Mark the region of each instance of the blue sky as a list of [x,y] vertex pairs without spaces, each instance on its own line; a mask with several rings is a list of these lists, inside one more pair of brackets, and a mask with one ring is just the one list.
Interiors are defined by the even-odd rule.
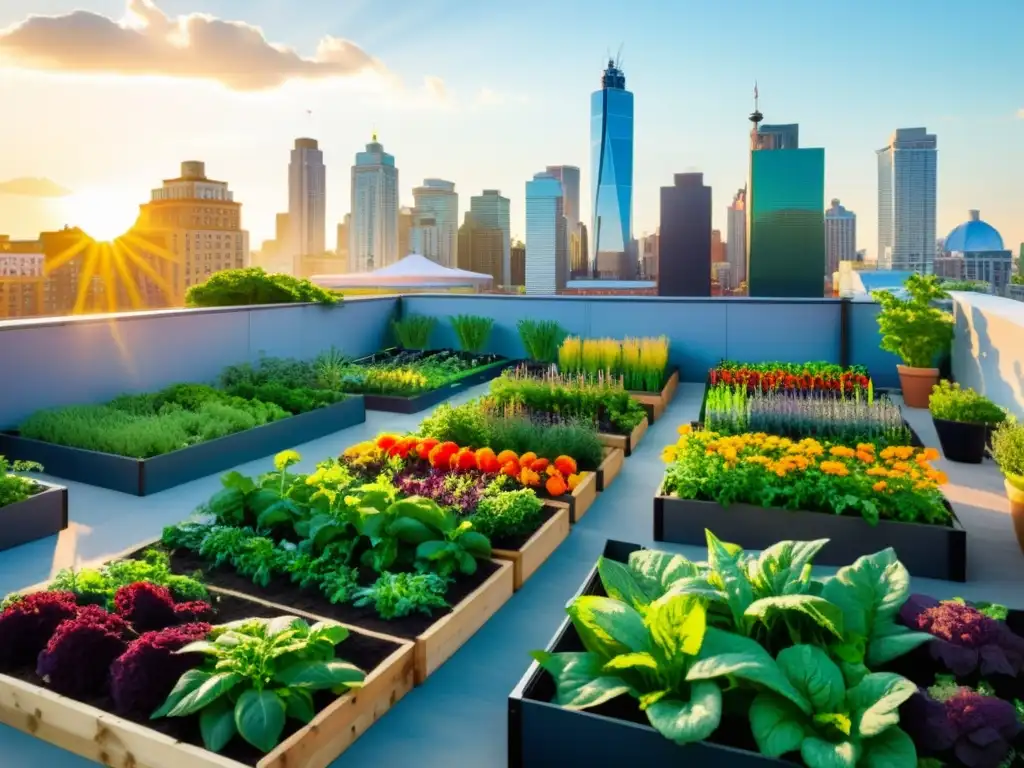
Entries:
[[[826,198],[837,197],[859,216],[858,246],[876,252],[875,154],[896,127],[924,126],[939,135],[939,235],[966,219],[968,208],[979,208],[1015,252],[1024,238],[1024,118],[1024,60],[1020,51],[1024,4],[1021,0],[906,2],[861,2],[661,0],[519,0],[513,3],[419,0],[156,0],[167,17],[199,12],[260,27],[269,40],[311,58],[324,35],[350,39],[404,81],[404,91],[382,95],[369,86],[354,88],[344,79],[292,82],[269,92],[239,92],[207,80],[42,74],[22,65],[0,77],[0,97],[6,105],[21,104],[17,119],[0,121],[0,180],[26,176],[48,177],[75,191],[95,187],[118,199],[144,201],[150,187],[175,174],[180,159],[205,159],[210,176],[230,181],[255,245],[272,234],[274,213],[286,207],[286,166],[292,137],[309,134],[321,140],[328,165],[328,243],[333,246],[333,226],[348,209],[348,166],[374,127],[399,164],[403,203],[411,204],[411,188],[429,175],[455,180],[465,210],[470,195],[495,186],[512,198],[514,233],[523,233],[524,182],[547,164],[578,164],[589,187],[588,105],[608,51],[621,48],[628,86],[636,95],[635,229],[638,236],[658,226],[658,187],[671,183],[673,172],[702,170],[713,189],[716,226],[724,226],[724,209],[746,176],[746,136],[755,78],[767,122],[800,122],[802,145],[826,147]],[[81,7],[119,20],[126,10],[123,0],[3,0],[0,27],[20,22],[30,13],[60,15]],[[0,196],[0,232],[34,225],[38,218],[25,201]]]

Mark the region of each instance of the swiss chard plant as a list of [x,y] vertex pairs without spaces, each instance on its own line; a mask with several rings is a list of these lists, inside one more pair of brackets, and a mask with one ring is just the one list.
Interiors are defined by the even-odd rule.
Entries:
[[799,706],[790,698],[772,690],[763,691],[754,698],[749,713],[752,732],[762,754],[772,757],[798,752],[807,768],[853,768],[858,765],[873,768],[900,768],[917,765],[917,753],[912,739],[899,728],[899,707],[917,692],[917,686],[909,680],[893,673],[869,673],[849,688],[840,668],[822,648],[809,645],[794,645],[778,653],[777,667],[791,686],[799,692],[804,707]]
[[248,619],[212,628],[207,639],[188,643],[177,654],[199,653],[206,657],[203,664],[183,674],[163,704],[151,715],[151,719],[198,715],[203,744],[212,752],[221,752],[236,735],[262,752],[270,752],[280,741],[288,718],[308,724],[315,716],[313,693],[327,689],[338,695],[362,686],[365,676],[360,669],[336,657],[335,647],[348,636],[348,630],[338,624],[322,622],[310,626],[300,618],[285,616],[273,619]]

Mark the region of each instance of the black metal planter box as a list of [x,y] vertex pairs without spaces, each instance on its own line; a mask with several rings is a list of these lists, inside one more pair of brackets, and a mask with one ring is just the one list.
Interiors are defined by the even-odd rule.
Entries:
[[[675,765],[712,766],[716,768],[782,768],[793,763],[762,756],[755,752],[704,742],[681,746],[669,741],[648,724],[626,720],[592,711],[570,711],[554,704],[554,683],[550,676],[533,662],[508,699],[508,768],[561,768],[578,765],[594,768],[617,768],[634,764],[671,766]],[[567,618],[545,650],[552,652],[582,651],[583,647],[571,622]],[[641,549],[638,545],[609,540],[603,556],[625,563],[631,552]],[[594,567],[578,594],[605,594]],[[720,729],[730,730],[724,722]]]
[[65,487],[34,480],[43,490],[25,500],[0,507],[0,550],[5,550],[59,533],[68,527],[68,491]]
[[710,529],[721,539],[751,550],[761,550],[781,540],[798,540],[831,539],[815,559],[816,564],[842,566],[851,563],[859,557],[892,547],[908,571],[915,576],[962,582],[966,581],[966,532],[953,515],[953,526],[944,526],[883,520],[873,527],[860,517],[736,504],[725,507],[715,502],[691,500],[659,495],[654,498],[654,541],[701,546],[706,544],[705,529]]
[[490,364],[448,385],[413,396],[364,394],[366,409],[407,414],[420,412],[472,387],[498,377],[506,368],[513,364],[511,361],[501,360]]
[[366,421],[365,406],[362,396],[349,396],[345,400],[325,407],[147,459],[138,459],[59,445],[21,437],[16,434],[0,432],[0,454],[11,458],[41,463],[49,475],[139,496],[150,495],[284,450]]

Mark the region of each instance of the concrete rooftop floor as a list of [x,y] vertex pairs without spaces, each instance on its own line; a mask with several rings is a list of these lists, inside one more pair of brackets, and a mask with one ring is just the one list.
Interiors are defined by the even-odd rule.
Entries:
[[[652,540],[652,498],[662,478],[661,449],[676,439],[676,426],[697,418],[703,385],[684,383],[664,418],[652,427],[611,488],[599,496],[593,508],[549,560],[463,648],[420,687],[411,692],[333,764],[339,768],[449,768],[453,765],[492,768],[506,766],[506,697],[529,665],[528,651],[544,647],[563,618],[565,607],[610,538],[678,551],[693,559],[703,559],[701,548],[655,544]],[[70,528],[61,535],[0,553],[0,594],[45,580],[61,568],[104,558],[160,534],[164,526],[181,520],[219,488],[218,474],[143,499],[70,482]],[[1024,607],[1024,560],[1013,534],[1001,477],[991,460],[977,466],[938,462],[951,478],[945,490],[968,533],[968,584],[915,578],[912,588],[940,597],[958,596],[1001,602],[1017,608]],[[415,428],[426,413],[403,415],[370,411],[366,423],[296,447],[304,457],[300,469],[311,470],[318,461],[341,452],[347,446],[386,431],[406,431]],[[0,724],[0,765],[15,767],[45,765],[49,768],[82,768],[93,763]],[[910,409],[905,416],[927,445],[938,445],[928,412]],[[271,456],[236,468],[243,473],[256,474],[272,469]],[[453,399],[460,402],[486,392],[486,384]]]

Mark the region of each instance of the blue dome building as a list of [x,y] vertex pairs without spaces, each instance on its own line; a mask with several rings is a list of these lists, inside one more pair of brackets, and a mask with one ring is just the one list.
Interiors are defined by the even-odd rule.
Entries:
[[1012,254],[1004,246],[1004,242],[997,229],[980,219],[979,210],[970,210],[968,221],[953,229],[944,241],[942,258],[936,259],[935,274],[954,280],[982,281],[989,284],[991,290],[1001,295],[1008,283],[1012,264]]
[[969,213],[969,220],[953,229],[945,240],[945,248],[946,252],[963,253],[995,252],[1004,250],[1004,243],[1002,237],[995,228],[980,219],[980,212],[972,209]]

